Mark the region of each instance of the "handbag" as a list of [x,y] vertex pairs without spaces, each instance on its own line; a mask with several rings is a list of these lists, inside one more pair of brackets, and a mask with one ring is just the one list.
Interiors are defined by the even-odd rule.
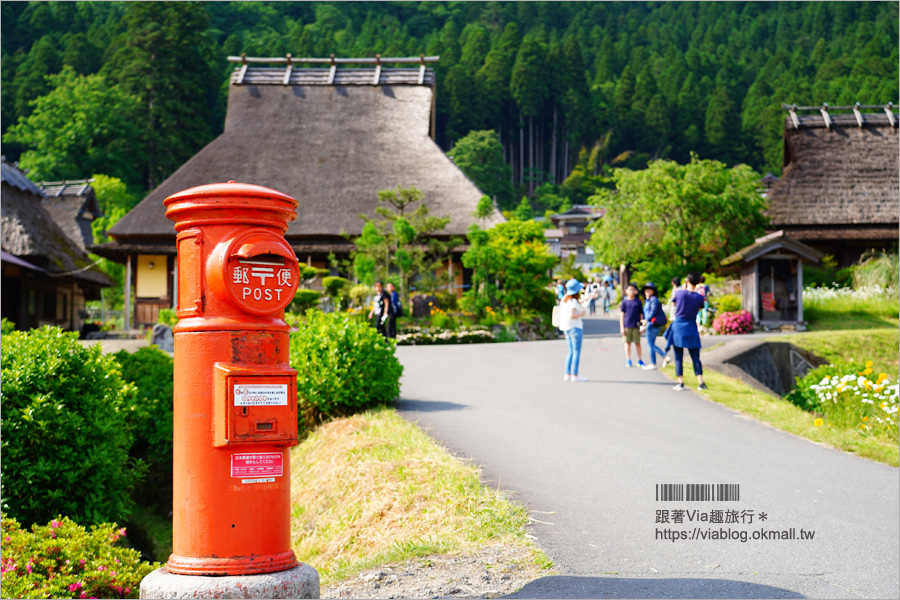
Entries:
[[552,310],[551,317],[551,322],[552,326],[558,328],[560,319],[560,305],[555,305]]

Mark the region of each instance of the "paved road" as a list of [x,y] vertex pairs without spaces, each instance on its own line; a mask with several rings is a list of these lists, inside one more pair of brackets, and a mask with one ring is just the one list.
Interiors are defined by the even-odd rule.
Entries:
[[[758,423],[689,391],[676,392],[663,374],[626,368],[614,319],[591,319],[587,323],[581,372],[590,381],[576,384],[561,381],[566,344],[561,340],[523,343],[397,348],[405,368],[399,411],[461,456],[469,457],[482,467],[486,482],[501,487],[530,510],[534,522],[530,534],[555,563],[558,576],[539,579],[514,595],[521,598],[609,597],[754,598],[898,598],[900,483],[897,470],[809,442]],[[656,483],[739,483],[739,502],[657,502]],[[813,540],[664,540],[666,529],[697,536],[723,530],[751,535],[759,530],[815,531]],[[682,524],[656,522],[659,510],[699,511],[709,517],[716,511],[735,511],[746,520],[752,510],[754,521],[723,524],[682,520]]]

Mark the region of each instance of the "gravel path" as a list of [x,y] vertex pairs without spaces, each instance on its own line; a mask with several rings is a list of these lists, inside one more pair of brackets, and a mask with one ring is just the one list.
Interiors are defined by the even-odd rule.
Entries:
[[357,578],[321,589],[321,598],[436,598],[455,597],[478,598],[497,598],[514,592],[530,582],[549,573],[533,564],[530,549],[511,546],[490,546],[470,554],[433,556],[413,559],[401,563],[363,571]]

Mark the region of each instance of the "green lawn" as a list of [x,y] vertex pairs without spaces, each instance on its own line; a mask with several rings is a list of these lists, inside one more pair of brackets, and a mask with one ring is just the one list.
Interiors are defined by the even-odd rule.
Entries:
[[[789,336],[788,341],[833,363],[837,361],[856,362],[862,365],[869,360],[873,360],[876,373],[884,372],[890,375],[893,379],[897,379],[900,350],[900,329],[896,326],[888,328],[844,331],[818,331]],[[782,337],[772,337],[771,341],[787,341]]]

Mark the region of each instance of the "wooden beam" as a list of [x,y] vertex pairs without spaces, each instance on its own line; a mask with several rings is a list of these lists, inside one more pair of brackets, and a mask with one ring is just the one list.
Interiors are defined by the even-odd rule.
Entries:
[[798,117],[796,113],[797,106],[793,106],[789,107],[789,112],[793,125],[794,129],[799,129],[800,125]]
[[379,85],[381,73],[382,66],[380,60],[380,55],[376,53],[376,65],[373,82],[373,85]]
[[270,64],[293,63],[332,64],[371,64],[386,63],[391,64],[414,63],[435,63],[439,61],[440,56],[398,57],[350,58],[334,58],[334,56],[327,58],[261,57],[248,57],[242,56],[228,56],[227,61],[244,64]]
[[242,67],[241,68],[238,76],[237,85],[241,85],[245,77],[249,64],[247,61],[246,57],[242,54],[240,58],[242,63]]
[[288,85],[290,81],[292,70],[291,54],[290,53],[286,55],[287,60],[287,64],[284,75],[283,80],[283,85]]
[[888,117],[890,123],[892,127],[896,125],[896,120],[892,111],[893,105],[890,101],[887,106],[884,107],[884,111],[885,111]]
[[126,260],[125,284],[124,295],[123,327],[127,332],[131,327],[131,299],[132,281],[132,255],[129,254]]
[[826,128],[831,128],[832,122],[830,116],[828,112],[828,106],[826,102],[820,109],[820,111],[823,116],[825,122]]
[[333,84],[336,72],[336,60],[334,54],[331,54],[331,63],[328,80],[329,85]]
[[859,110],[859,103],[857,102],[853,109],[854,114],[858,123],[859,127],[863,127],[864,122],[862,114]]
[[424,83],[424,79],[426,70],[424,53],[420,57],[420,67],[418,79],[418,84],[421,85]]

